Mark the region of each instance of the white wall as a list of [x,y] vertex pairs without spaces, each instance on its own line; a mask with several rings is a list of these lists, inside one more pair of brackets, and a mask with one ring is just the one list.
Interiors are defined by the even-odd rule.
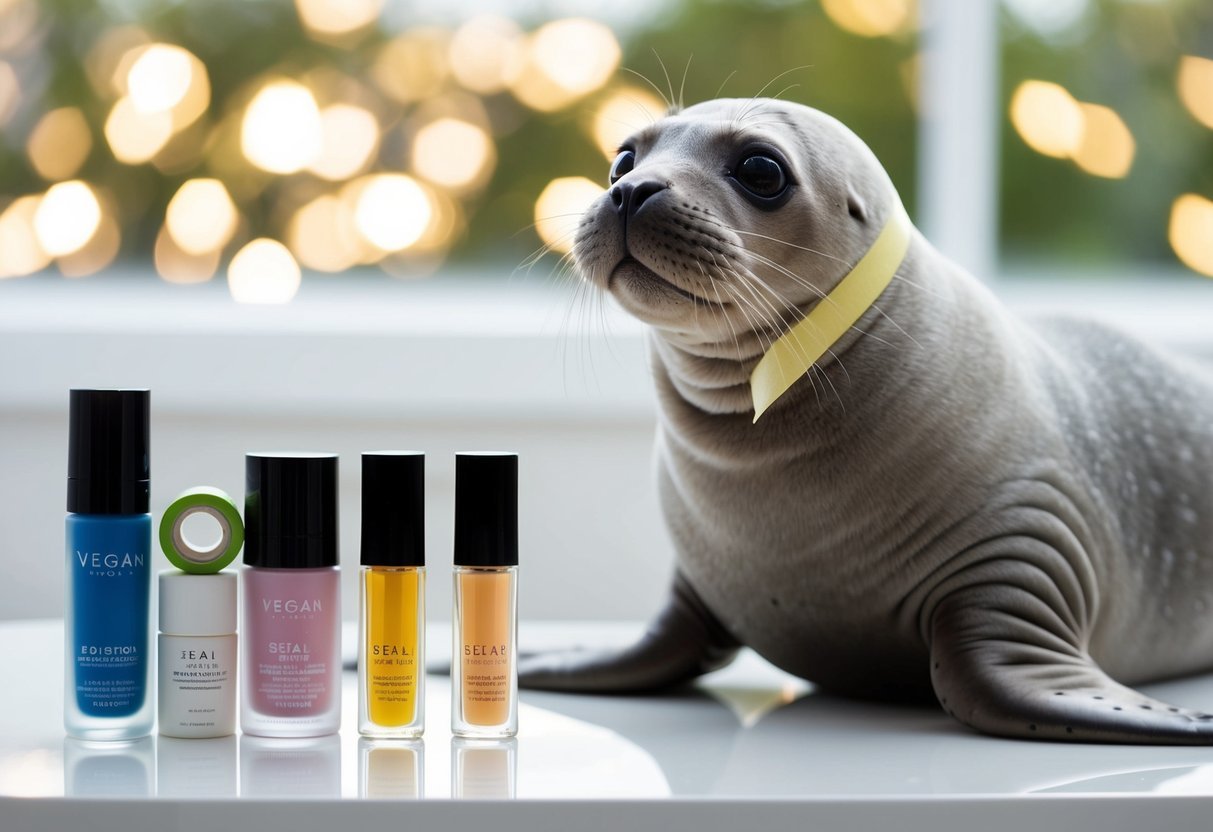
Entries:
[[593,348],[592,357],[576,345],[594,330],[576,324],[567,339],[560,331],[568,297],[509,286],[490,292],[391,286],[368,297],[356,283],[340,291],[322,285],[291,308],[265,310],[234,307],[220,286],[201,292],[159,286],[145,293],[119,283],[86,285],[54,282],[0,285],[0,560],[6,580],[0,582],[0,618],[58,616],[62,611],[67,389],[72,386],[149,386],[152,390],[152,510],[155,517],[179,491],[195,484],[212,484],[243,498],[243,454],[250,450],[318,450],[340,452],[340,516],[346,616],[355,615],[360,509],[360,451],[403,447],[427,451],[427,549],[430,615],[449,618],[454,451],[501,448],[520,452],[521,613],[527,618],[645,618],[661,603],[672,557],[654,500],[650,453],[654,419],[642,343],[634,327]]

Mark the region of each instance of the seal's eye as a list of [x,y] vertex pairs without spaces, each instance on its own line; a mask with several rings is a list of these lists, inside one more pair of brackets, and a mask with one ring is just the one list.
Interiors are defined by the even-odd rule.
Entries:
[[787,187],[787,177],[780,162],[768,155],[757,154],[746,157],[736,168],[735,177],[746,189],[758,196],[768,198],[777,196]]
[[624,149],[618,154],[611,167],[609,175],[609,182],[613,185],[623,176],[633,170],[635,163],[635,153],[631,150]]

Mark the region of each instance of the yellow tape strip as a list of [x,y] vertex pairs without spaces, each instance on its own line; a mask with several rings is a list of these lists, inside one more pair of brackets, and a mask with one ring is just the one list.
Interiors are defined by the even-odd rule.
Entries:
[[752,372],[750,380],[755,422],[771,405],[812,367],[855,323],[872,305],[888,285],[903,261],[909,245],[912,227],[904,209],[899,202],[871,247],[835,288],[812,309],[808,315],[785,333],[770,347]]

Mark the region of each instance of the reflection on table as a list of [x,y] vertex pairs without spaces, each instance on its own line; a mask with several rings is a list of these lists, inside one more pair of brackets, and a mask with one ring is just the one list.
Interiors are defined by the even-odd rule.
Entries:
[[238,792],[238,741],[236,735],[206,739],[187,739],[158,736],[156,749],[157,795],[163,798],[211,799],[236,797]]
[[516,738],[496,740],[476,739],[453,737],[451,741],[451,797],[458,799],[513,799],[516,795],[517,760],[518,742]]
[[358,742],[359,774],[359,797],[373,799],[419,799],[425,796],[424,774],[425,762],[425,745],[423,740],[384,740],[361,737]]
[[284,797],[320,799],[341,797],[341,744],[338,734],[311,738],[266,738],[243,734],[239,739],[240,759],[240,795],[246,797]]
[[128,741],[100,742],[67,737],[63,740],[64,774],[64,792],[68,797],[109,798],[150,797],[155,794],[156,760],[154,737],[146,737]]

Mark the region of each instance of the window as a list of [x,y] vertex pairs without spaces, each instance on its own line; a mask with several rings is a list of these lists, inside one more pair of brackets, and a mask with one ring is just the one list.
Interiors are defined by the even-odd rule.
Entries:
[[505,276],[543,243],[566,247],[568,220],[602,187],[614,149],[627,133],[662,113],[671,98],[692,102],[718,94],[746,97],[763,92],[813,104],[842,118],[873,145],[912,204],[915,192],[915,18],[912,0],[830,0],[810,4],[708,0],[619,5],[603,23],[595,3],[571,3],[566,17],[541,17],[539,5],[522,0],[500,7],[514,19],[476,11],[410,16],[381,0],[288,0],[55,4],[13,0],[0,6],[0,275],[16,276],[48,270],[81,277],[114,267],[179,284],[227,280],[236,300],[272,302],[292,299],[301,273],[367,270],[409,277],[469,271]]
[[1001,84],[999,237],[1003,264],[1013,271],[1045,263],[1106,277],[1145,277],[1187,266],[1213,276],[1213,50],[1213,4],[1172,0],[1006,0],[1000,26]]

